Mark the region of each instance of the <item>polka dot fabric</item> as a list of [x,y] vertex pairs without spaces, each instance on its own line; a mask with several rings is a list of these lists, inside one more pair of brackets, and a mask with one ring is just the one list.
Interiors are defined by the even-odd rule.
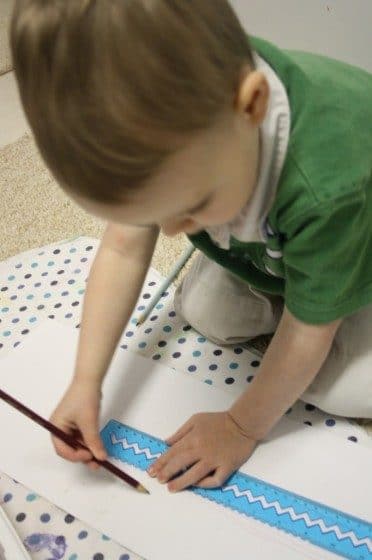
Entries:
[[140,556],[112,541],[108,537],[93,529],[88,527],[69,513],[63,511],[4,474],[0,474],[0,504],[14,525],[26,548],[33,559],[42,560],[52,559],[77,560],[141,560]]
[[[90,268],[99,243],[96,239],[82,237],[27,252],[0,263],[0,358],[13,351],[44,321],[59,321],[79,329],[83,297]],[[173,307],[173,287],[166,292],[143,325],[136,327],[137,319],[148,304],[162,278],[154,269],[150,269],[133,314],[120,339],[120,351],[136,352],[168,366],[172,374],[192,376],[196,381],[230,392],[237,396],[248,387],[259,371],[260,357],[253,353],[243,345],[228,347],[218,347],[195,331],[177,316]],[[103,536],[24,487],[0,473],[0,501],[34,558],[39,560],[51,557],[72,560],[133,560],[139,557]],[[348,445],[362,444],[372,447],[372,441],[363,428],[343,418],[328,416],[311,405],[299,401],[287,411],[287,416],[307,430],[316,425],[346,440]]]

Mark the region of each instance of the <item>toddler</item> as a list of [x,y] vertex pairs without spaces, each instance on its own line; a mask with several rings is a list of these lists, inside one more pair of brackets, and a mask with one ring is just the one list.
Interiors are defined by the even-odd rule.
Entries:
[[140,293],[160,229],[169,237],[183,231],[201,252],[175,297],[176,311],[199,332],[218,344],[235,344],[265,333],[275,333],[254,381],[226,412],[195,414],[167,440],[170,447],[148,471],[173,492],[191,485],[207,488],[219,486],[244,462],[298,397],[329,413],[372,419],[372,74],[352,66],[323,56],[283,49],[256,36],[247,36],[227,0],[17,0],[11,35],[14,63],[23,105],[41,154],[60,186],[84,209],[107,220],[107,227],[91,270],[86,292],[75,371],[70,385],[52,417],[54,424],[71,433],[79,433],[91,451],[74,450],[55,439],[57,453],[69,460],[95,465],[92,459],[107,456],[97,430],[102,381],[120,337]]

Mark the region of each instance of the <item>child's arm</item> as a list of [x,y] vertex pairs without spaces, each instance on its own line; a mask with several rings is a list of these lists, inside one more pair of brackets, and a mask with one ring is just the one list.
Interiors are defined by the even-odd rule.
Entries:
[[[57,426],[70,433],[80,432],[81,436],[96,458],[105,459],[105,453],[98,431],[98,419],[102,382],[122,332],[129,319],[143,284],[158,235],[158,229],[141,228],[109,224],[104,235],[91,269],[85,295],[77,357],[73,379],[63,398],[54,412],[51,419]],[[83,450],[75,451],[60,440],[53,438],[53,442],[58,454],[68,460],[90,462],[93,456],[88,452]]]
[[324,325],[308,325],[297,320],[286,308],[278,328],[262,361],[259,373],[247,389],[235,402],[228,411],[213,413],[203,413],[194,415],[174,434],[166,441],[172,447],[156,461],[149,470],[150,475],[157,477],[161,482],[167,482],[186,467],[191,466],[187,471],[168,483],[169,490],[178,491],[190,485],[195,485],[206,488],[219,486],[250,457],[258,442],[263,439],[288,408],[295,402],[311,383],[320,369],[329,352],[333,339],[341,320]]
[[229,410],[233,418],[245,433],[249,434],[257,440],[264,438],[284,413],[301,395],[311,383],[319,371],[328,354],[341,320],[322,325],[314,325],[306,324],[298,320],[285,308],[279,325],[276,332],[262,361],[259,373],[250,386],[238,399]]
[[78,352],[75,370],[75,378],[96,383],[100,385],[106,372],[122,332],[129,319],[142,287],[153,253],[158,234],[157,229],[131,227],[109,224],[103,238],[90,272],[84,302]]

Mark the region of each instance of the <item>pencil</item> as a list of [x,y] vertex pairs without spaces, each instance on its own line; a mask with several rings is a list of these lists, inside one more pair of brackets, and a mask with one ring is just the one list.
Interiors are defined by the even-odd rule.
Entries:
[[188,260],[196,248],[190,244],[184,251],[178,261],[177,261],[167,277],[162,283],[158,289],[149,303],[147,307],[140,316],[137,322],[137,326],[141,325],[147,318],[153,309],[160,299],[162,295],[166,290]]
[[[2,390],[0,388],[0,398],[8,404],[16,409],[48,431],[71,447],[75,449],[81,448],[90,451],[85,445],[50,422],[43,418],[20,402]],[[93,461],[125,482],[140,492],[148,494],[151,493],[136,480],[114,465],[106,460],[100,460],[94,457],[93,456]]]

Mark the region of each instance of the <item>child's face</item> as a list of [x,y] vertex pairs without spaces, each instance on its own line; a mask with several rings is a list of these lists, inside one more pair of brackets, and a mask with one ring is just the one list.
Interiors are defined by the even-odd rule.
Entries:
[[206,227],[224,224],[234,218],[245,205],[252,194],[257,179],[259,156],[259,125],[265,115],[263,110],[255,118],[247,111],[237,109],[231,112],[212,128],[198,134],[183,148],[170,157],[158,173],[143,187],[133,194],[131,201],[124,204],[104,204],[77,198],[78,202],[90,212],[115,223],[142,226],[159,226],[165,235],[172,236],[182,232],[192,234],[202,230]]

